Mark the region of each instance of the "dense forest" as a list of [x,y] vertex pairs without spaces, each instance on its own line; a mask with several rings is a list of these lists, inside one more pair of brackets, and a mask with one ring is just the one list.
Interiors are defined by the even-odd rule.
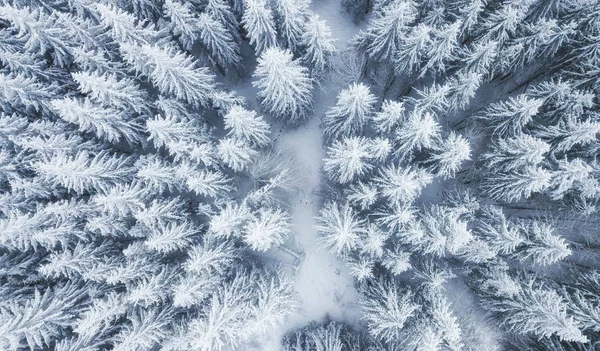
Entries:
[[[3,0],[0,13],[0,350],[346,351],[523,350],[578,351],[600,349],[600,109],[600,1],[594,0],[291,0]],[[344,277],[351,281],[340,307],[358,315],[358,320],[337,317],[324,302],[318,318],[307,310],[330,298],[326,285]],[[304,282],[319,271],[324,272],[321,284]],[[311,163],[320,169],[316,178],[310,178]]]

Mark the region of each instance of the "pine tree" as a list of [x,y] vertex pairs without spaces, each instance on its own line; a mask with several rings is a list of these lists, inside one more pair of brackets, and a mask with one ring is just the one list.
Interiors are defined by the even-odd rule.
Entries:
[[221,195],[226,194],[235,188],[230,183],[230,179],[222,173],[218,171],[204,170],[199,171],[193,167],[189,168],[181,169],[181,175],[178,176],[184,180],[185,180],[188,190],[192,191],[198,195],[215,198]]
[[550,224],[535,221],[530,226],[522,228],[529,233],[528,238],[525,242],[525,247],[522,252],[516,253],[520,260],[531,259],[534,264],[544,266],[560,261],[571,254],[572,252],[565,240],[561,237],[554,234],[554,229]]
[[280,34],[284,41],[285,47],[293,52],[296,51],[302,36],[305,31],[305,25],[308,19],[308,8],[311,1],[305,0],[300,0],[296,1],[290,0],[281,0],[277,2],[276,11],[278,15],[279,29]]
[[364,176],[367,172],[373,168],[372,159],[373,158],[372,151],[369,144],[368,139],[360,137],[350,137],[334,141],[333,145],[328,148],[326,156],[323,162],[323,168],[330,179],[342,184],[350,182],[358,177]]
[[331,37],[331,31],[325,21],[321,21],[318,14],[314,14],[309,16],[304,28],[301,38],[299,46],[303,48],[303,54],[301,58],[302,62],[311,70],[312,77],[320,77],[331,65],[330,61],[335,51],[334,41]]
[[482,185],[482,188],[485,194],[493,198],[509,202],[517,201],[523,198],[528,198],[534,193],[541,192],[545,190],[549,187],[551,178],[551,173],[541,167],[527,166],[526,168],[508,172],[498,172],[490,174]]
[[394,63],[396,72],[401,73],[411,73],[416,70],[419,69],[426,53],[429,51],[429,46],[431,42],[431,29],[429,26],[422,24],[418,24],[412,28],[408,36],[401,41],[396,52],[394,54]]
[[140,135],[141,127],[131,116],[127,116],[126,112],[112,108],[98,105],[87,99],[82,101],[69,98],[51,101],[53,108],[62,119],[68,122],[78,125],[81,132],[91,132],[95,134],[100,138],[116,144],[121,140],[125,140],[130,144],[134,144],[140,141],[141,137]]
[[382,168],[379,175],[373,180],[380,186],[381,195],[385,196],[391,203],[395,204],[410,203],[417,198],[424,187],[431,182],[432,178],[426,171],[416,168],[404,167],[393,165]]
[[236,17],[234,13],[237,9],[235,7],[235,3],[233,7],[227,1],[221,0],[206,0],[206,6],[204,10],[213,18],[217,20],[226,27],[229,33],[233,38],[235,42],[239,45],[241,38],[239,31],[240,26]]
[[374,112],[374,106],[376,102],[376,97],[372,94],[367,86],[355,83],[338,93],[336,105],[328,110],[323,119],[324,130],[324,134],[332,138],[336,138],[340,136],[350,136],[361,132],[368,120]]
[[406,109],[403,102],[394,101],[390,100],[384,100],[381,107],[381,110],[374,115],[373,120],[375,124],[378,131],[388,133],[394,130],[406,120]]
[[269,48],[276,46],[277,34],[271,10],[266,2],[262,0],[246,0],[244,12],[242,19],[242,24],[247,33],[250,44],[254,47],[256,56],[260,56]]
[[470,102],[474,97],[482,81],[482,73],[467,73],[459,72],[456,76],[450,78],[448,84],[450,88],[450,92],[448,98],[448,102],[451,110],[454,111],[464,110],[470,103]]
[[0,18],[4,19],[10,23],[9,30],[15,32],[15,36],[24,43],[23,48],[24,51],[33,55],[42,57],[47,54],[51,54],[54,63],[60,67],[66,67],[71,63],[73,50],[76,46],[69,29],[64,27],[59,20],[58,15],[45,13],[41,8],[32,8],[25,6],[21,8],[17,8],[5,3],[0,8]]
[[248,168],[255,158],[257,154],[257,151],[253,149],[243,140],[232,138],[225,138],[220,141],[217,147],[217,151],[223,162],[226,165],[235,171],[241,171]]
[[284,241],[290,232],[290,218],[285,212],[278,210],[261,209],[256,216],[245,225],[244,230],[244,240],[253,250],[260,251],[266,251],[275,246],[282,245]]
[[114,350],[124,351],[127,350],[142,350],[152,348],[166,338],[169,332],[169,322],[172,317],[172,311],[168,309],[154,308],[147,310],[137,309],[128,316],[131,325],[127,325],[120,333],[115,336],[116,340]]
[[190,56],[177,50],[172,47],[146,44],[132,44],[119,46],[124,58],[138,73],[147,76],[155,87],[162,93],[172,95],[195,106],[206,105],[215,88],[214,77],[206,67],[198,68],[195,60]]
[[439,85],[434,83],[433,85],[425,87],[421,90],[415,90],[418,96],[413,98],[408,99],[414,106],[414,113],[423,113],[426,111],[438,112],[444,110],[449,107],[448,98],[451,93],[451,87],[449,84]]
[[208,52],[211,58],[220,69],[226,72],[233,69],[237,69],[241,61],[240,49],[234,38],[223,24],[206,13],[201,13],[198,17],[198,26],[200,31],[199,38],[204,47]]
[[81,151],[73,156],[59,153],[46,160],[39,161],[34,164],[34,169],[43,177],[54,184],[62,186],[79,194],[86,192],[99,191],[106,191],[117,183],[126,181],[132,177],[133,171],[130,165],[132,159],[122,156],[115,156],[111,155],[107,152],[101,152],[96,155],[92,155],[86,151]]
[[409,1],[392,1],[375,14],[375,16],[369,23],[367,30],[369,37],[369,43],[368,52],[371,57],[381,61],[390,61],[393,57],[394,53],[398,51],[399,46],[409,27],[416,20],[416,10],[413,4]]
[[256,112],[248,110],[243,107],[235,104],[224,116],[224,125],[226,129],[229,129],[228,136],[247,141],[252,145],[261,146],[265,146],[270,143],[270,137],[269,139],[270,129],[269,124],[265,122],[261,116],[257,116]]
[[0,73],[0,97],[2,97],[0,104],[4,111],[9,113],[16,111],[25,110],[25,112],[43,112],[52,111],[50,100],[56,96],[58,85],[50,85],[39,82],[37,79],[24,76],[23,74],[12,74]]
[[346,197],[351,204],[361,210],[366,210],[373,206],[378,199],[379,198],[377,188],[365,182],[359,182],[352,184],[349,189]]
[[484,75],[488,75],[490,72],[493,64],[498,54],[498,43],[494,41],[489,41],[487,42],[481,42],[475,43],[469,48],[462,50],[461,57],[463,66],[463,70],[473,73],[478,73]]
[[150,107],[148,101],[148,96],[147,92],[141,89],[139,85],[134,80],[127,78],[123,78],[119,79],[115,74],[94,72],[84,72],[72,73],[74,80],[78,83],[80,91],[96,101],[101,103],[106,106],[114,105],[122,110],[131,109],[140,114],[149,112]]
[[160,222],[149,228],[150,232],[143,244],[150,249],[162,253],[167,253],[185,248],[191,245],[195,236],[199,235],[200,229],[188,222],[180,222],[182,223],[171,222],[164,224]]
[[212,216],[210,220],[208,232],[213,236],[229,238],[230,236],[239,237],[242,235],[245,224],[252,219],[252,214],[250,208],[244,203],[239,204],[228,202],[221,208],[219,212]]
[[328,202],[320,211],[320,215],[317,219],[319,224],[316,228],[321,235],[320,242],[323,246],[338,256],[346,255],[353,249],[357,247],[360,236],[365,230],[365,224],[363,220],[359,219],[353,209],[348,204],[344,204],[341,208],[334,202]]
[[587,342],[588,338],[581,333],[575,320],[568,314],[566,301],[554,290],[547,288],[540,284],[536,284],[532,279],[522,285],[515,282],[517,288],[510,292],[504,294],[500,291],[485,298],[484,307],[489,310],[500,314],[504,324],[513,331],[523,334],[531,333],[539,337],[549,337],[555,334],[560,340],[567,341]]
[[201,30],[199,26],[199,20],[195,18],[193,13],[194,9],[191,3],[183,3],[173,0],[165,0],[163,7],[164,14],[169,20],[168,28],[178,39],[184,49],[191,50],[195,42],[197,42],[200,35]]
[[13,300],[0,311],[0,336],[0,346],[5,349],[16,350],[26,346],[32,349],[48,347],[70,328],[75,326],[75,319],[72,317],[82,311],[82,303],[85,298],[85,290],[75,282],[59,285],[49,288],[43,292],[36,289],[31,297],[23,299],[18,303]]
[[290,51],[285,51],[275,47],[267,49],[263,52],[258,61],[258,65],[253,76],[256,80],[252,84],[260,90],[257,95],[261,100],[262,106],[270,113],[279,119],[283,119],[292,123],[297,123],[305,119],[312,108],[312,81],[309,76],[307,69],[299,64],[298,60],[294,60]]
[[103,26],[117,43],[136,43],[151,44],[156,42],[163,34],[155,30],[154,26],[144,20],[139,20],[132,14],[122,10],[114,5],[95,4],[94,8],[99,15],[101,23]]
[[529,166],[534,167],[538,166],[545,160],[545,156],[550,150],[550,146],[542,140],[527,134],[519,134],[514,137],[494,140],[490,151],[481,156],[484,163],[485,167],[491,170],[498,169],[502,171],[514,171],[522,169]]
[[256,304],[252,307],[252,323],[249,323],[244,331],[247,339],[250,336],[260,336],[267,333],[283,323],[286,317],[295,311],[299,304],[297,302],[293,282],[278,273],[276,276],[268,276],[265,274],[261,274],[256,284],[257,295],[258,295]]
[[434,37],[427,53],[428,60],[426,65],[421,70],[421,76],[423,76],[427,71],[432,70],[435,72],[441,72],[445,71],[447,62],[448,63],[456,58],[456,52],[458,45],[458,36],[461,25],[460,19],[438,30],[433,30]]
[[367,328],[370,335],[377,339],[387,342],[391,342],[395,340],[400,340],[403,333],[403,329],[405,325],[416,313],[421,307],[413,302],[413,294],[410,290],[402,291],[397,285],[394,280],[379,279],[374,281],[372,286],[366,288],[361,294],[360,303],[364,311],[364,315],[363,319],[367,322]]
[[593,167],[588,164],[579,158],[577,158],[571,161],[564,159],[557,161],[558,165],[557,169],[552,173],[552,177],[550,181],[550,186],[549,195],[554,200],[559,200],[565,197],[565,195],[578,189],[589,179],[594,171]]
[[515,33],[517,27],[523,20],[527,13],[527,8],[528,4],[510,3],[506,3],[496,11],[484,18],[479,29],[479,32],[484,34],[480,37],[484,42],[490,40],[496,41],[502,43]]
[[504,101],[492,104],[483,113],[482,118],[489,122],[495,134],[501,137],[510,136],[519,134],[538,112],[544,100],[539,99],[532,99],[520,94],[515,98],[510,97],[508,101]]
[[566,122],[562,121],[554,125],[544,126],[539,126],[537,130],[533,133],[539,137],[548,140],[551,145],[554,152],[568,152],[578,145],[583,146],[589,145],[595,141],[599,132],[600,134],[600,123],[593,120],[577,120],[569,118]]
[[396,130],[395,140],[397,144],[393,152],[402,159],[410,157],[414,151],[420,151],[423,149],[431,148],[436,140],[440,138],[441,127],[430,112],[425,113],[413,112],[409,116],[405,122],[400,125]]
[[441,143],[433,148],[433,153],[426,161],[432,163],[433,172],[445,178],[450,177],[454,177],[456,172],[458,171],[463,163],[471,159],[471,148],[469,142],[463,137],[452,132],[442,143]]

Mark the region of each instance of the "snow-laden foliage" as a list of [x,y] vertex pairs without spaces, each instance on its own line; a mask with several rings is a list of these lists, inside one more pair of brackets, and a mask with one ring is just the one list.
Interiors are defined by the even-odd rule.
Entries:
[[[0,5],[3,26],[0,53],[1,148],[0,263],[0,350],[148,350],[152,349],[213,351],[248,345],[280,325],[298,306],[290,275],[260,253],[289,244],[291,221],[285,202],[265,201],[276,192],[280,196],[293,188],[282,186],[292,167],[281,163],[276,170],[255,172],[274,151],[270,124],[241,96],[225,88],[230,77],[253,74],[243,71],[241,51],[242,39],[240,20],[255,32],[249,33],[259,47],[277,44],[274,19],[264,3],[249,4],[243,19],[229,3],[218,0],[200,2],[135,0],[128,2],[13,2]],[[288,57],[281,68],[292,65],[302,79],[302,96],[310,106],[312,87],[308,69]],[[271,21],[272,40],[261,35],[265,20]],[[295,40],[300,44],[301,34],[296,27]]]
[[294,60],[291,52],[274,47],[264,50],[258,60],[258,65],[254,73],[255,80],[252,84],[259,89],[258,97],[261,99],[262,106],[271,114],[277,118],[282,119],[291,123],[297,123],[307,118],[308,114],[312,107],[312,81],[308,73],[308,69],[300,65],[299,60]]
[[[285,333],[282,351],[445,350],[592,350],[600,344],[600,279],[598,275],[599,174],[600,4],[590,0],[485,1],[481,0],[340,0],[325,2],[305,0],[101,0],[5,0],[0,9],[0,350],[81,350],[267,350]],[[359,331],[329,320],[288,333],[284,328],[324,314],[351,319]]]
[[[596,234],[600,185],[598,174],[598,80],[598,6],[597,2],[561,1],[423,1],[397,0],[376,2],[345,0],[341,3],[360,25],[345,50],[333,56],[334,71],[341,82],[331,94],[338,95],[321,117],[325,152],[322,164],[325,198],[317,219],[321,245],[342,259],[360,291],[363,317],[367,326],[374,349],[397,350],[498,350],[503,342],[510,349],[568,350],[595,348],[598,342],[598,292],[581,283],[580,277],[597,269],[598,239]],[[488,320],[475,310],[493,312]]]

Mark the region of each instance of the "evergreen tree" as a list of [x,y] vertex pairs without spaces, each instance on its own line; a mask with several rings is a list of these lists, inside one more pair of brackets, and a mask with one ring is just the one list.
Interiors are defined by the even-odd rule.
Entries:
[[370,335],[377,339],[390,343],[396,340],[400,340],[403,334],[403,328],[410,318],[414,316],[421,307],[412,301],[413,295],[410,290],[402,291],[394,280],[378,279],[369,287],[362,292],[360,302],[363,308],[365,314],[363,318],[367,323],[367,327]]
[[270,9],[265,1],[261,0],[246,0],[244,12],[242,19],[242,24],[247,33],[251,45],[254,47],[256,56],[260,56],[270,47],[276,46],[277,34],[271,9]]
[[394,55],[395,71],[401,73],[411,73],[416,70],[419,69],[425,55],[428,52],[431,41],[431,28],[428,26],[423,24],[419,24],[412,28],[410,33],[400,43]]
[[200,31],[199,37],[201,42],[216,65],[223,71],[228,71],[232,69],[237,69],[241,61],[240,50],[239,46],[234,40],[234,38],[222,23],[214,19],[209,15],[205,13],[201,13],[198,17],[198,27]]
[[297,60],[293,60],[291,52],[282,50],[274,47],[268,49],[263,52],[258,61],[258,65],[253,75],[256,80],[252,84],[260,90],[257,95],[261,100],[261,104],[266,110],[277,118],[284,119],[292,123],[297,123],[305,119],[312,108],[312,81],[309,76],[306,68],[301,66]]
[[269,137],[270,131],[269,125],[264,120],[261,116],[257,116],[256,112],[248,110],[238,105],[234,105],[224,117],[225,128],[229,130],[228,136],[247,141],[252,145],[262,146],[266,146],[270,141]]
[[397,144],[393,152],[402,159],[410,157],[414,151],[419,151],[433,146],[435,141],[439,139],[441,127],[437,122],[432,114],[428,112],[424,113],[416,112],[412,112],[409,116],[396,130],[395,140]]
[[275,246],[281,245],[290,232],[290,218],[283,211],[275,210],[261,209],[258,213],[258,215],[248,222],[244,229],[244,240],[253,250],[262,251],[266,251],[272,247]]
[[373,113],[376,99],[368,87],[362,84],[352,84],[351,86],[341,91],[338,95],[336,105],[328,110],[323,119],[324,133],[330,137],[335,138],[339,136],[349,136],[355,134],[360,133]]
[[541,192],[545,190],[549,187],[551,178],[551,173],[541,167],[527,166],[522,169],[506,172],[497,172],[489,175],[482,185],[482,188],[485,194],[493,198],[510,202],[517,201],[523,198],[528,198],[534,193]]
[[433,177],[424,170],[417,168],[405,167],[394,165],[390,165],[380,170],[380,173],[374,180],[379,186],[382,195],[386,197],[391,203],[396,204],[410,203],[419,196],[423,188],[431,182]]
[[86,151],[81,151],[73,156],[58,153],[54,155],[49,159],[40,161],[34,164],[34,169],[43,177],[55,185],[59,185],[80,194],[85,192],[98,191],[106,191],[112,186],[120,182],[126,181],[132,177],[133,170],[130,165],[132,159],[122,156],[115,156],[111,155],[107,152],[101,152],[96,155],[92,155]]
[[309,15],[307,22],[304,26],[304,31],[301,36],[300,45],[303,49],[302,61],[311,71],[313,77],[318,77],[324,73],[330,66],[331,58],[336,50],[331,37],[331,31],[325,21],[321,21],[318,14]]
[[373,168],[371,161],[373,157],[371,148],[367,139],[356,137],[350,137],[336,140],[333,144],[327,151],[327,155],[323,162],[323,168],[330,179],[342,184],[350,182],[358,177],[364,176],[367,172]]
[[305,31],[305,26],[308,19],[308,8],[311,1],[305,0],[294,1],[290,0],[281,0],[277,2],[276,11],[278,15],[279,28],[279,32],[285,43],[285,47],[292,51],[295,51],[301,40],[302,36]]
[[529,166],[534,167],[540,165],[545,159],[545,155],[550,151],[550,146],[542,140],[526,134],[519,134],[513,137],[502,139],[498,139],[493,142],[490,151],[482,155],[481,157],[485,165],[489,170],[498,169],[504,171],[513,171],[522,169]]
[[538,112],[543,102],[541,99],[532,99],[520,94],[515,98],[511,98],[507,101],[498,102],[491,105],[483,112],[482,118],[490,123],[496,135],[503,136],[511,136],[519,134]]
[[198,19],[194,17],[193,11],[194,11],[193,7],[191,3],[183,3],[173,0],[165,0],[163,7],[164,14],[170,21],[168,26],[170,31],[177,37],[184,49],[191,50],[195,42],[197,42],[200,35],[201,30]]
[[369,37],[369,43],[368,51],[370,56],[378,60],[385,61],[391,60],[394,54],[399,48],[402,38],[408,30],[408,28],[415,20],[417,15],[413,4],[409,1],[392,1],[375,14],[375,16],[369,23],[367,30]]
[[97,105],[87,99],[82,101],[69,98],[61,100],[53,100],[52,106],[60,117],[67,122],[73,123],[79,126],[79,130],[85,132],[92,132],[100,138],[116,144],[121,140],[124,140],[131,144],[138,142],[141,138],[140,136],[141,126],[123,111]]
[[353,249],[357,247],[360,236],[365,230],[365,225],[364,221],[358,218],[357,215],[349,204],[344,204],[341,208],[335,202],[328,202],[320,211],[320,215],[317,219],[319,224],[316,228],[321,235],[320,241],[323,246],[332,252],[339,256],[347,254]]
[[170,94],[195,106],[206,105],[215,88],[214,77],[206,67],[198,68],[195,60],[190,56],[171,47],[146,44],[132,44],[128,45],[121,45],[120,49],[125,59],[135,70],[139,74],[146,75],[162,94]]
[[[582,334],[575,320],[568,314],[566,302],[557,292],[531,280],[522,284],[511,282],[515,288],[509,292],[499,291],[486,296],[484,303],[485,308],[500,314],[505,325],[515,332],[523,334],[531,333],[539,337],[548,337],[554,334],[564,341],[587,342],[587,337]],[[496,282],[485,282],[484,288],[492,289]]]
[[429,157],[428,162],[432,163],[433,172],[443,177],[454,177],[455,174],[460,168],[463,163],[471,158],[471,148],[469,142],[464,138],[462,136],[451,133],[440,145],[433,148],[434,153]]

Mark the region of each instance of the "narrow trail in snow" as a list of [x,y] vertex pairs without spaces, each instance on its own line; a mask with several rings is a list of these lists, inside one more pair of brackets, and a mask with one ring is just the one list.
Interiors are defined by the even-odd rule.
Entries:
[[[298,175],[301,180],[298,192],[291,201],[291,209],[293,241],[305,255],[294,278],[300,306],[295,314],[287,318],[285,324],[278,330],[274,330],[259,348],[265,351],[278,351],[281,338],[286,332],[303,326],[312,321],[321,321],[327,317],[354,325],[359,324],[360,312],[357,303],[358,294],[348,268],[332,254],[319,248],[315,218],[318,214],[322,200],[319,194],[321,183],[321,164],[324,154],[320,127],[321,117],[329,107],[335,104],[337,94],[343,87],[333,79],[322,82],[322,87],[315,87],[313,116],[304,124],[297,128],[283,133],[278,139],[278,148],[284,149],[294,154]],[[330,26],[338,50],[345,49],[348,41],[358,30],[348,14],[342,9],[338,1],[320,1],[312,5],[313,11]]]

